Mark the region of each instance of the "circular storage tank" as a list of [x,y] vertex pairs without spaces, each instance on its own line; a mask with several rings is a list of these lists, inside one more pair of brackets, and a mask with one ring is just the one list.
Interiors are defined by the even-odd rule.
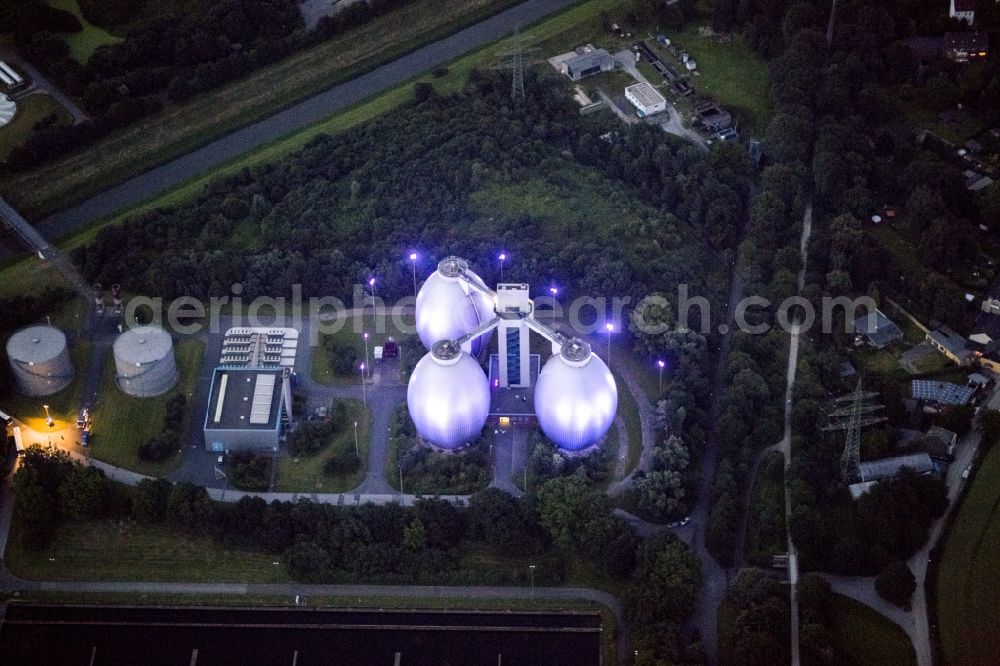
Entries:
[[477,361],[452,341],[440,341],[415,366],[408,384],[407,399],[409,413],[421,437],[431,444],[444,449],[453,450],[479,436],[488,416],[491,402],[488,379]]
[[127,394],[138,397],[150,397],[160,395],[168,391],[176,385],[178,377],[171,336],[161,328],[153,326],[141,326],[123,332],[115,341],[113,347],[117,380],[120,387]]
[[560,448],[567,451],[580,451],[599,442],[611,426],[616,415],[618,396],[616,383],[606,364],[592,352],[588,343],[574,339],[561,347],[561,352],[548,360],[538,376],[534,397],[537,418],[544,434]]
[[[492,299],[478,290],[470,288],[463,275],[482,285],[482,280],[470,270],[466,261],[457,257],[448,257],[440,262],[436,271],[430,275],[420,289],[416,301],[416,327],[418,335],[425,348],[431,349],[436,342],[444,340],[453,340],[465,335],[495,317]],[[472,355],[476,356],[489,343],[490,333],[472,340]]]
[[66,336],[62,331],[54,327],[45,325],[38,325],[24,328],[14,333],[8,340],[6,350],[20,393],[29,396],[45,396],[53,394],[67,387],[73,381],[74,369],[68,351]]

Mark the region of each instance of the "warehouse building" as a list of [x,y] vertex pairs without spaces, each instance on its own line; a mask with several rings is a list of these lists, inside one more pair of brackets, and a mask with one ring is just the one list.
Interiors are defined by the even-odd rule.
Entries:
[[666,110],[666,99],[650,85],[647,83],[638,83],[625,88],[625,97],[637,110],[637,114],[641,117],[646,117],[651,116]]
[[289,373],[286,369],[218,367],[214,370],[204,427],[205,450],[221,453],[232,451],[276,451],[280,443],[283,426],[291,417],[291,391]]
[[576,55],[567,59],[563,63],[562,71],[572,80],[577,81],[589,75],[615,70],[615,60],[606,49],[596,49],[589,45],[578,50]]

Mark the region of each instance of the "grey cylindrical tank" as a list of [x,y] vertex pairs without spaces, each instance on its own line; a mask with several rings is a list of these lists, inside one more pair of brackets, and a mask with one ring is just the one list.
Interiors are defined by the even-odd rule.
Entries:
[[53,394],[67,387],[73,380],[74,370],[69,353],[65,334],[54,326],[36,325],[21,329],[13,334],[7,342],[7,355],[16,380],[19,392],[29,396],[45,396]]
[[174,355],[171,336],[161,328],[153,326],[142,326],[125,331],[115,341],[113,346],[117,380],[120,387],[127,394],[138,397],[151,397],[163,394],[175,386],[178,379],[178,372]]

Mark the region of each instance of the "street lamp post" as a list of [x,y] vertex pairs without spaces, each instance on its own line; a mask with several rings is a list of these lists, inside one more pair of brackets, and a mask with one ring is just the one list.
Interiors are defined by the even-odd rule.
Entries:
[[365,363],[361,363],[359,368],[361,376],[362,389],[363,397],[363,404],[367,410],[366,386],[365,375],[365,370],[366,366]]
[[504,263],[507,257],[506,253],[499,253],[500,275],[500,282],[503,283],[503,273]]
[[364,343],[365,347],[365,364],[369,366],[368,374],[370,374],[370,370],[369,351],[368,341],[369,335],[366,330],[363,334]]
[[376,289],[375,285],[376,283],[376,279],[373,275],[368,282],[370,288],[371,294],[371,299],[373,314],[373,318],[376,310]]
[[607,363],[610,368],[611,356],[611,335],[614,330],[614,326],[612,322],[607,322],[605,327],[607,334]]
[[358,422],[354,420],[354,435],[355,445],[356,457],[360,458],[358,438],[357,428],[358,426]]
[[399,477],[400,495],[404,494],[403,493],[403,477],[401,463],[397,465],[399,473]]
[[415,270],[415,262],[417,258],[417,254],[415,252],[411,252],[409,256],[411,263],[413,282],[413,288],[415,298],[417,295],[417,286]]
[[531,600],[534,601],[535,597],[534,572],[535,574],[536,565],[532,564],[528,566],[529,572],[531,591]]
[[49,428],[54,427],[54,421],[50,415],[49,411],[49,407],[48,403],[43,405],[45,411],[46,417],[46,422]]
[[662,393],[662,384],[663,372],[665,367],[665,363],[662,359],[657,361],[658,368],[659,372],[659,392]]

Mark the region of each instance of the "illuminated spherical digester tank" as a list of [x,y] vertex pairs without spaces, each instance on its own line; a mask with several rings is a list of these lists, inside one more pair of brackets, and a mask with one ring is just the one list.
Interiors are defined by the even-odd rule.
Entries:
[[[482,285],[482,280],[468,268],[468,263],[463,259],[453,256],[440,261],[436,271],[430,275],[421,287],[416,299],[416,327],[419,338],[427,349],[431,349],[436,342],[443,340],[454,340],[472,331],[494,317],[492,298],[470,286],[465,278]],[[489,333],[472,340],[472,355],[477,356],[482,348],[489,343]]]
[[123,332],[115,341],[113,347],[117,381],[123,392],[136,397],[151,397],[161,395],[174,387],[178,379],[178,370],[176,365],[171,336],[164,329],[154,326],[141,326]]
[[538,376],[534,397],[537,418],[544,434],[561,449],[573,452],[588,448],[601,440],[613,423],[617,411],[618,396],[616,383],[606,364],[592,352],[589,344],[578,339],[574,339],[562,346],[560,353],[549,359]]
[[45,325],[37,325],[20,329],[9,338],[6,348],[8,357],[19,391],[26,396],[47,396],[58,392],[67,387],[73,380],[74,370],[69,353],[65,334],[57,328]]
[[475,439],[479,436],[489,414],[491,398],[487,378],[477,361],[452,341],[439,341],[416,365],[409,380],[407,398],[409,413],[422,439],[440,448],[452,450]]

